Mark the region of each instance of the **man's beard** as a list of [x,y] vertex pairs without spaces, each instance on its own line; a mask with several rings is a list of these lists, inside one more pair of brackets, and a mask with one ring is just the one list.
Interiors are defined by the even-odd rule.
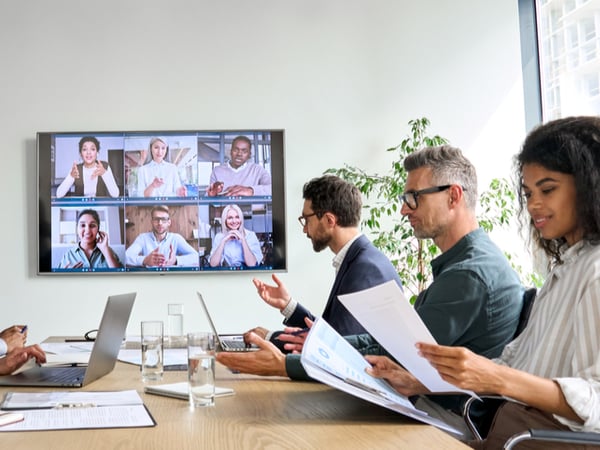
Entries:
[[330,236],[324,236],[320,238],[311,236],[310,238],[313,246],[313,250],[316,252],[319,252],[327,248],[331,239]]
[[417,238],[422,240],[425,239],[430,239],[434,240],[444,232],[444,226],[439,224],[434,226],[424,227],[423,226],[417,227],[413,227],[413,235]]

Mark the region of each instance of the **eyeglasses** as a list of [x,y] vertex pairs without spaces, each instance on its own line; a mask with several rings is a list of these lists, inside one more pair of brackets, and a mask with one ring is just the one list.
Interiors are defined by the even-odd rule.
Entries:
[[441,186],[436,186],[416,191],[411,191],[403,193],[400,197],[407,206],[412,210],[416,210],[418,207],[418,196],[444,191],[450,188],[453,185],[443,185]]
[[168,217],[153,217],[152,220],[153,222],[160,223],[166,223],[171,219]]
[[299,222],[303,228],[305,227],[307,223],[307,219],[313,216],[321,217],[320,216],[321,212],[312,212],[314,213],[299,216],[298,219]]

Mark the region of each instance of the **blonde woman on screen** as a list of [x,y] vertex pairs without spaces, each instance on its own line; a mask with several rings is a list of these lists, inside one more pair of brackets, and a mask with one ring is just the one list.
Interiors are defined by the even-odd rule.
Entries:
[[209,261],[211,267],[225,266],[234,267],[239,267],[244,266],[251,267],[258,266],[262,261],[262,252],[260,243],[255,233],[244,228],[244,220],[242,211],[238,205],[232,204],[224,207],[221,218],[221,223],[222,231],[215,236]]
[[182,183],[178,171],[177,166],[165,160],[169,150],[166,138],[153,137],[150,141],[149,146],[149,151],[151,158],[150,162],[138,168],[137,174],[138,180],[138,196],[142,197],[160,197],[187,196],[186,188]]

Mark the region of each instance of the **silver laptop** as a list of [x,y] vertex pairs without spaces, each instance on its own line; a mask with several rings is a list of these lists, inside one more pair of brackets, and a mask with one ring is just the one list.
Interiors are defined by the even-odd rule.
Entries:
[[242,352],[255,351],[260,348],[254,345],[249,346],[244,342],[243,335],[239,334],[240,335],[220,335],[217,331],[206,304],[201,294],[197,292],[198,297],[210,326],[212,331],[216,337],[217,341],[218,351],[235,352]]
[[0,386],[73,387],[82,387],[111,372],[115,366],[121,344],[125,335],[127,325],[136,295],[136,292],[108,297],[95,342],[89,360],[87,367],[41,367],[37,366],[14,375],[0,376]]

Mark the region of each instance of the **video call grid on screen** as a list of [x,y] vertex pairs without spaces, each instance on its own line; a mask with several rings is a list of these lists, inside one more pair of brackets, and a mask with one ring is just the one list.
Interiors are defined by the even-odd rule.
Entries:
[[[282,271],[287,269],[285,226],[284,130],[227,131],[69,132],[41,132],[37,134],[37,158],[39,211],[38,274],[157,273],[203,273],[249,271]],[[93,210],[100,221],[95,237],[108,236],[108,246],[119,264],[112,268],[97,250],[86,259],[86,264],[76,263],[83,253],[79,243],[80,239],[89,239],[89,233],[78,225],[77,218],[83,210]],[[231,230],[222,228],[224,210],[227,216],[240,216],[245,236],[257,265],[246,265],[240,244],[229,251],[230,241],[224,245],[226,257],[211,259],[214,243],[217,248],[224,231],[230,234]],[[148,238],[160,225],[167,226],[170,237],[177,235],[176,245],[159,248],[166,258],[174,255],[174,263],[164,262],[156,265],[140,263],[153,241]],[[224,184],[218,193],[210,193],[211,178]],[[241,191],[230,191],[230,186],[243,186]],[[235,141],[236,147],[232,158],[231,148]],[[135,253],[145,243],[147,248]],[[156,223],[152,216],[161,216]]]

